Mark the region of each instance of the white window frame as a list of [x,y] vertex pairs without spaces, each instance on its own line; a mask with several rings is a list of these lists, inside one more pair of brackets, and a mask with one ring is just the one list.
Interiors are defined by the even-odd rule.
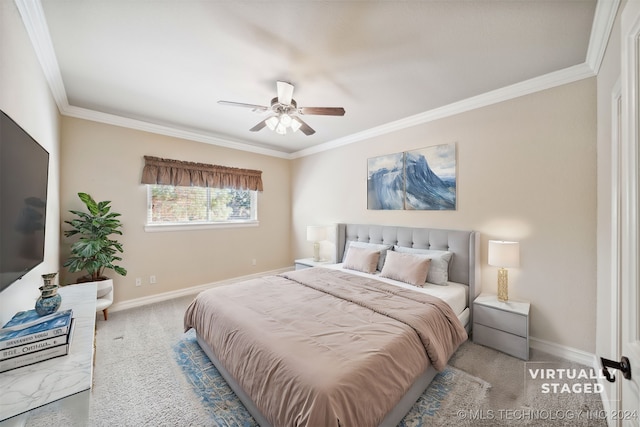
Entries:
[[148,223],[149,213],[152,205],[151,198],[151,184],[147,184],[145,189],[147,196],[147,200],[145,214],[146,215],[144,228],[146,232],[159,232],[178,231],[199,230],[223,228],[257,227],[259,225],[257,205],[258,205],[258,191],[248,190],[251,194],[251,217],[256,219],[242,220],[214,221],[174,222],[160,223]]

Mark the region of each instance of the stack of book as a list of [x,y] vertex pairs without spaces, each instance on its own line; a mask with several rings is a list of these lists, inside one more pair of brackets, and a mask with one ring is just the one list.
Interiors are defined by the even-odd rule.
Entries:
[[2,372],[32,364],[68,354],[73,331],[73,313],[71,309],[57,312],[46,316],[39,316],[34,309],[18,313],[0,329],[0,372]]

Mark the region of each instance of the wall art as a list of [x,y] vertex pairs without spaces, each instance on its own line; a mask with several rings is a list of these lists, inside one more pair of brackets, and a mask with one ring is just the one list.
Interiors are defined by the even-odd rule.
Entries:
[[434,146],[412,151],[405,152],[404,167],[405,191],[404,208],[408,210],[455,210],[457,197],[456,166],[456,148],[454,143]]
[[402,210],[404,202],[404,169],[403,167],[404,153],[395,153],[397,154],[386,155],[368,159],[367,199],[368,209],[375,210]]
[[457,192],[456,145],[452,143],[423,148],[416,150],[376,157],[368,159],[367,198],[367,208],[371,210],[456,210]]

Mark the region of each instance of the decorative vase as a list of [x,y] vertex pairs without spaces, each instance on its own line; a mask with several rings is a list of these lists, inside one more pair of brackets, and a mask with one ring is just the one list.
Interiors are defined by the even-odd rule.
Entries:
[[42,275],[45,284],[39,288],[41,294],[35,305],[35,309],[39,316],[43,316],[51,314],[57,311],[60,307],[62,298],[58,293],[58,286],[54,283],[54,279],[57,273],[51,273]]

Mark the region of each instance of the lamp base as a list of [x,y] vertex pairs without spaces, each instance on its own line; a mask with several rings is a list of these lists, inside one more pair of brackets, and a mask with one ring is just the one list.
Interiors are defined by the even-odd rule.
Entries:
[[321,261],[319,251],[320,253],[320,243],[318,242],[314,242],[314,253],[313,260],[314,262],[318,262]]
[[498,293],[497,298],[499,302],[504,302],[508,301],[508,273],[507,269],[503,268],[499,268],[498,273]]

